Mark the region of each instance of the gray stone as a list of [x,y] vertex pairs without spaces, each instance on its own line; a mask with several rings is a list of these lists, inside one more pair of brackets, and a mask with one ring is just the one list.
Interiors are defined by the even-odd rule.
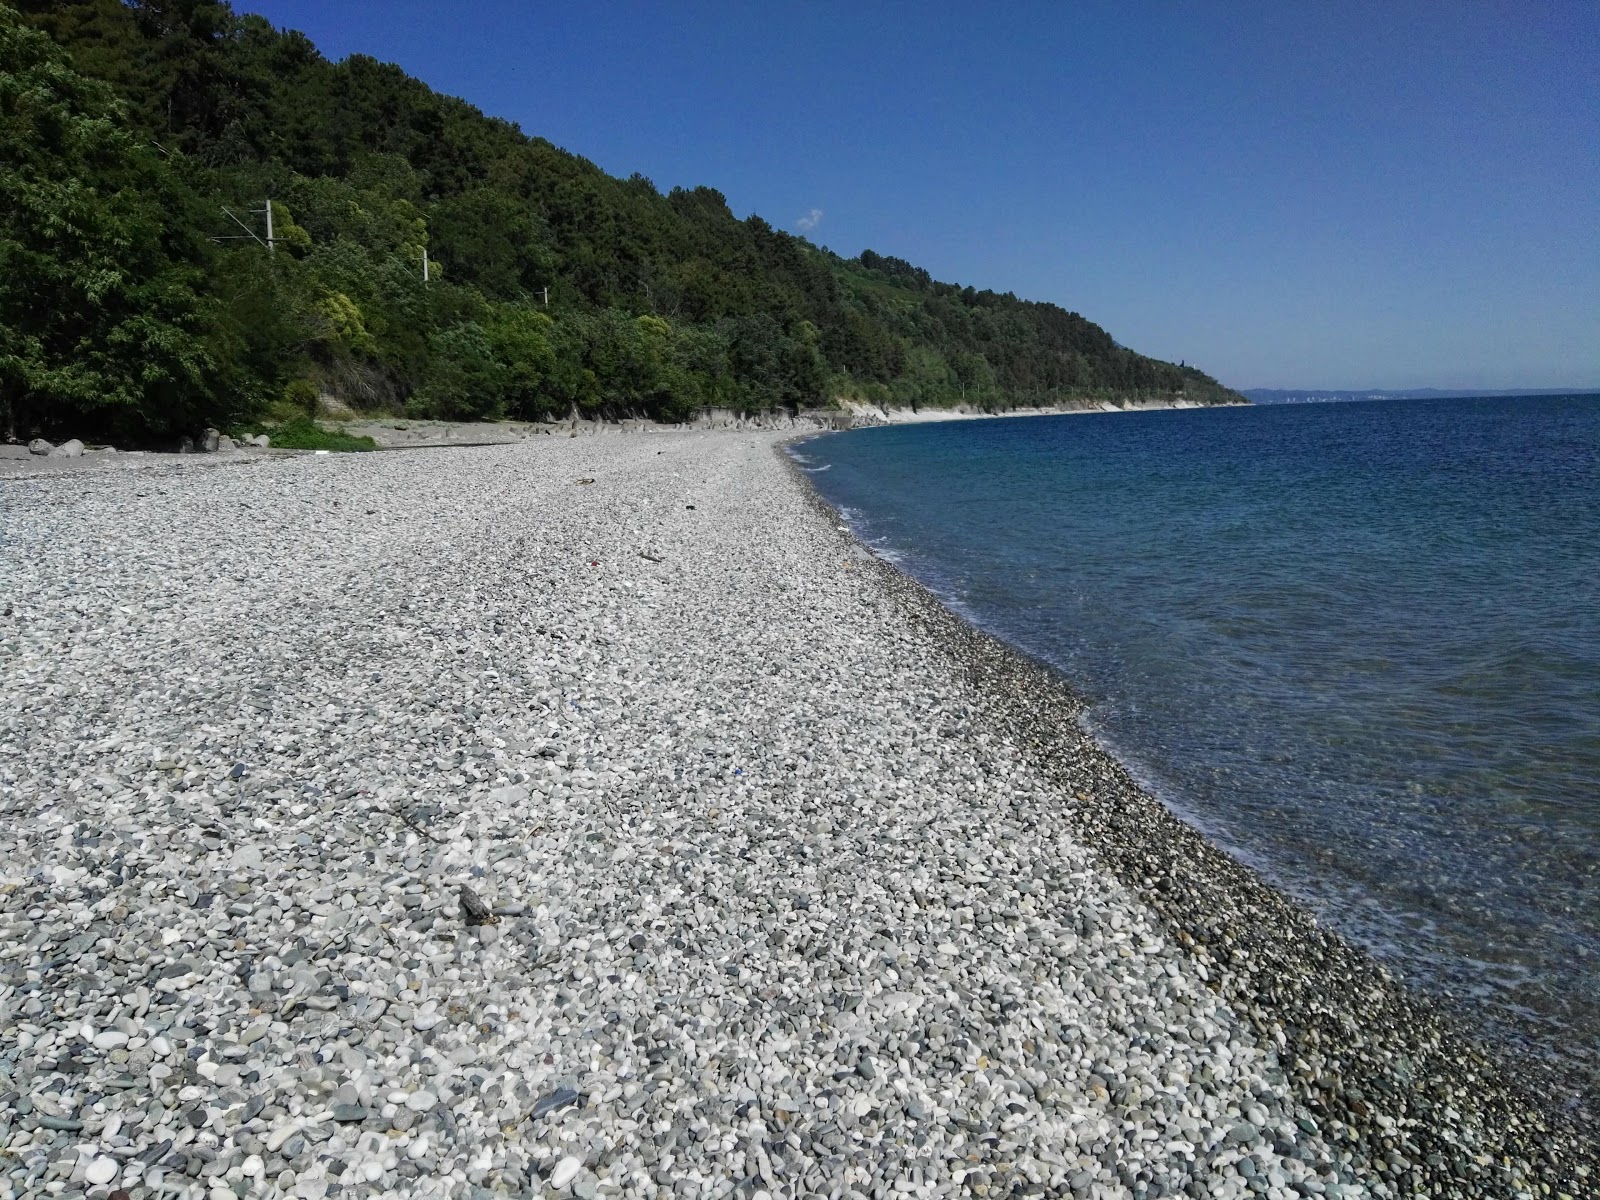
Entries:
[[1229,1130],[1228,1137],[1230,1141],[1240,1144],[1247,1144],[1260,1138],[1260,1129],[1254,1124],[1248,1121],[1239,1121]]
[[535,1104],[530,1114],[531,1118],[538,1119],[551,1112],[578,1104],[582,1098],[576,1090],[563,1087],[555,1090],[541,1097]]

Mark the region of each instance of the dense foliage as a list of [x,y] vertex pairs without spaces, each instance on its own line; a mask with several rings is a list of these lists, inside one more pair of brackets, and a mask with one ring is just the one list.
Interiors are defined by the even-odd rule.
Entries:
[[[355,408],[454,418],[643,414],[672,420],[708,404],[748,410],[815,405],[850,397],[915,406],[965,402],[994,408],[1075,397],[1183,394],[1201,402],[1233,396],[1198,371],[1137,356],[1075,312],[932,280],[926,271],[870,251],[847,261],[752,217],[741,222],[712,188],[660,192],[641,175],[624,180],[366,56],[330,64],[307,39],[213,0],[18,0],[0,8],[0,415],[17,434],[73,428],[153,434],[304,413],[306,396],[327,395]],[[264,248],[264,198],[272,198],[273,251]]]

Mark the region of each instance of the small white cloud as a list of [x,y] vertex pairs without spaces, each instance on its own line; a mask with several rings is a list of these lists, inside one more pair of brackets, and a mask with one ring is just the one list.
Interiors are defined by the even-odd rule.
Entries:
[[821,223],[824,213],[820,208],[811,208],[806,215],[798,219],[795,223],[796,229],[803,234],[809,234],[815,231]]

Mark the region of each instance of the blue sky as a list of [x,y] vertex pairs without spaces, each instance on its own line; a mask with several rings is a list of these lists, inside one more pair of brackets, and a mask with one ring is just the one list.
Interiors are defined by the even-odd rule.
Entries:
[[331,57],[370,53],[623,176],[640,171],[661,187],[713,185],[740,215],[752,212],[849,256],[867,248],[909,259],[939,278],[1056,302],[1090,317],[1137,351],[1197,364],[1234,387],[1600,387],[1600,2],[1576,0],[1284,4],[1275,2],[1019,3],[602,3],[236,0],[239,8],[304,31]]

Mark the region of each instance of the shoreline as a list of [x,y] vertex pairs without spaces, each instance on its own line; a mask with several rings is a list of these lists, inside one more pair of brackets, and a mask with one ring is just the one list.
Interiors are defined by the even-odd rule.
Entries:
[[[643,418],[594,419],[577,417],[546,421],[510,420],[461,421],[354,414],[318,417],[322,427],[374,439],[378,452],[411,449],[460,449],[512,445],[531,439],[644,433],[655,434],[701,431],[743,432],[781,430],[820,433],[875,426],[1014,417],[1088,415],[1247,406],[1242,404],[1203,405],[1181,400],[1028,407],[993,413],[961,406],[908,409],[849,402],[836,409],[805,409],[793,415],[777,409],[751,415],[716,409],[704,410],[693,420],[668,425]],[[198,461],[241,462],[271,455],[326,453],[318,451],[235,445],[230,449],[205,453],[142,449],[122,450],[107,446],[88,448],[72,459],[30,454],[22,443],[0,444],[0,479],[115,467],[131,468],[187,458]]]
[[[845,532],[780,445],[793,434],[680,432],[641,438],[547,438],[452,453],[259,457],[237,472],[201,470],[198,457],[147,470],[0,479],[0,715],[0,1200],[65,1191],[200,1200],[217,1184],[298,1200],[390,1192],[471,1200],[477,1190],[560,1198],[710,1196],[1253,1197],[1496,1196],[1592,1192],[1592,1148],[1497,1087],[1463,1090],[1462,1071],[1494,1069],[1424,1022],[1382,1031],[1364,1060],[1343,1061],[1365,1015],[1399,1010],[1342,943],[1314,929],[1271,961],[1321,954],[1320,971],[1275,985],[1240,956],[1273,951],[1286,903],[1136,790],[1070,721],[1077,704],[1059,678],[970,627]],[[1407,1039],[1422,1041],[1412,1090],[1393,1097],[1375,1087]],[[461,905],[463,883],[496,913],[480,926]],[[1211,933],[1179,936],[1190,909]]]
[[847,402],[843,407],[855,421],[854,428],[888,425],[933,423],[946,421],[1065,415],[1101,415],[1164,411],[1190,411],[1211,408],[1248,407],[1248,402],[1234,402],[1212,405],[1181,400],[1128,401],[1121,404],[1105,401],[1088,404],[1064,404],[1015,408],[1007,411],[989,412],[962,405],[950,407],[931,407],[919,409],[889,408],[862,402]]
[[[1578,1094],[1565,1110],[1538,1097],[1546,1080],[1565,1086],[1557,1070],[1510,1047],[1487,1044],[1461,1019],[1395,978],[1373,955],[1319,922],[1304,905],[1211,840],[1156,797],[1078,721],[1088,705],[1061,671],[962,618],[925,585],[848,533],[911,621],[925,629],[954,669],[973,681],[996,730],[1077,802],[1063,809],[1074,832],[1131,892],[1152,908],[1205,971],[1216,992],[1297,1062],[1306,1098],[1318,1113],[1354,1115],[1358,1127],[1379,1112],[1412,1129],[1423,1157],[1448,1153],[1457,1138],[1437,1120],[1441,1108],[1478,1115],[1504,1137],[1498,1154],[1567,1157],[1590,1170],[1583,1182],[1600,1179],[1600,1143],[1592,1135],[1594,1115]],[[787,450],[810,437],[796,437],[778,447],[788,471],[819,513],[843,532],[846,523]],[[1584,1186],[1551,1158],[1546,1164],[1577,1193]],[[1415,1086],[1425,1075],[1435,1092],[1425,1096]]]

